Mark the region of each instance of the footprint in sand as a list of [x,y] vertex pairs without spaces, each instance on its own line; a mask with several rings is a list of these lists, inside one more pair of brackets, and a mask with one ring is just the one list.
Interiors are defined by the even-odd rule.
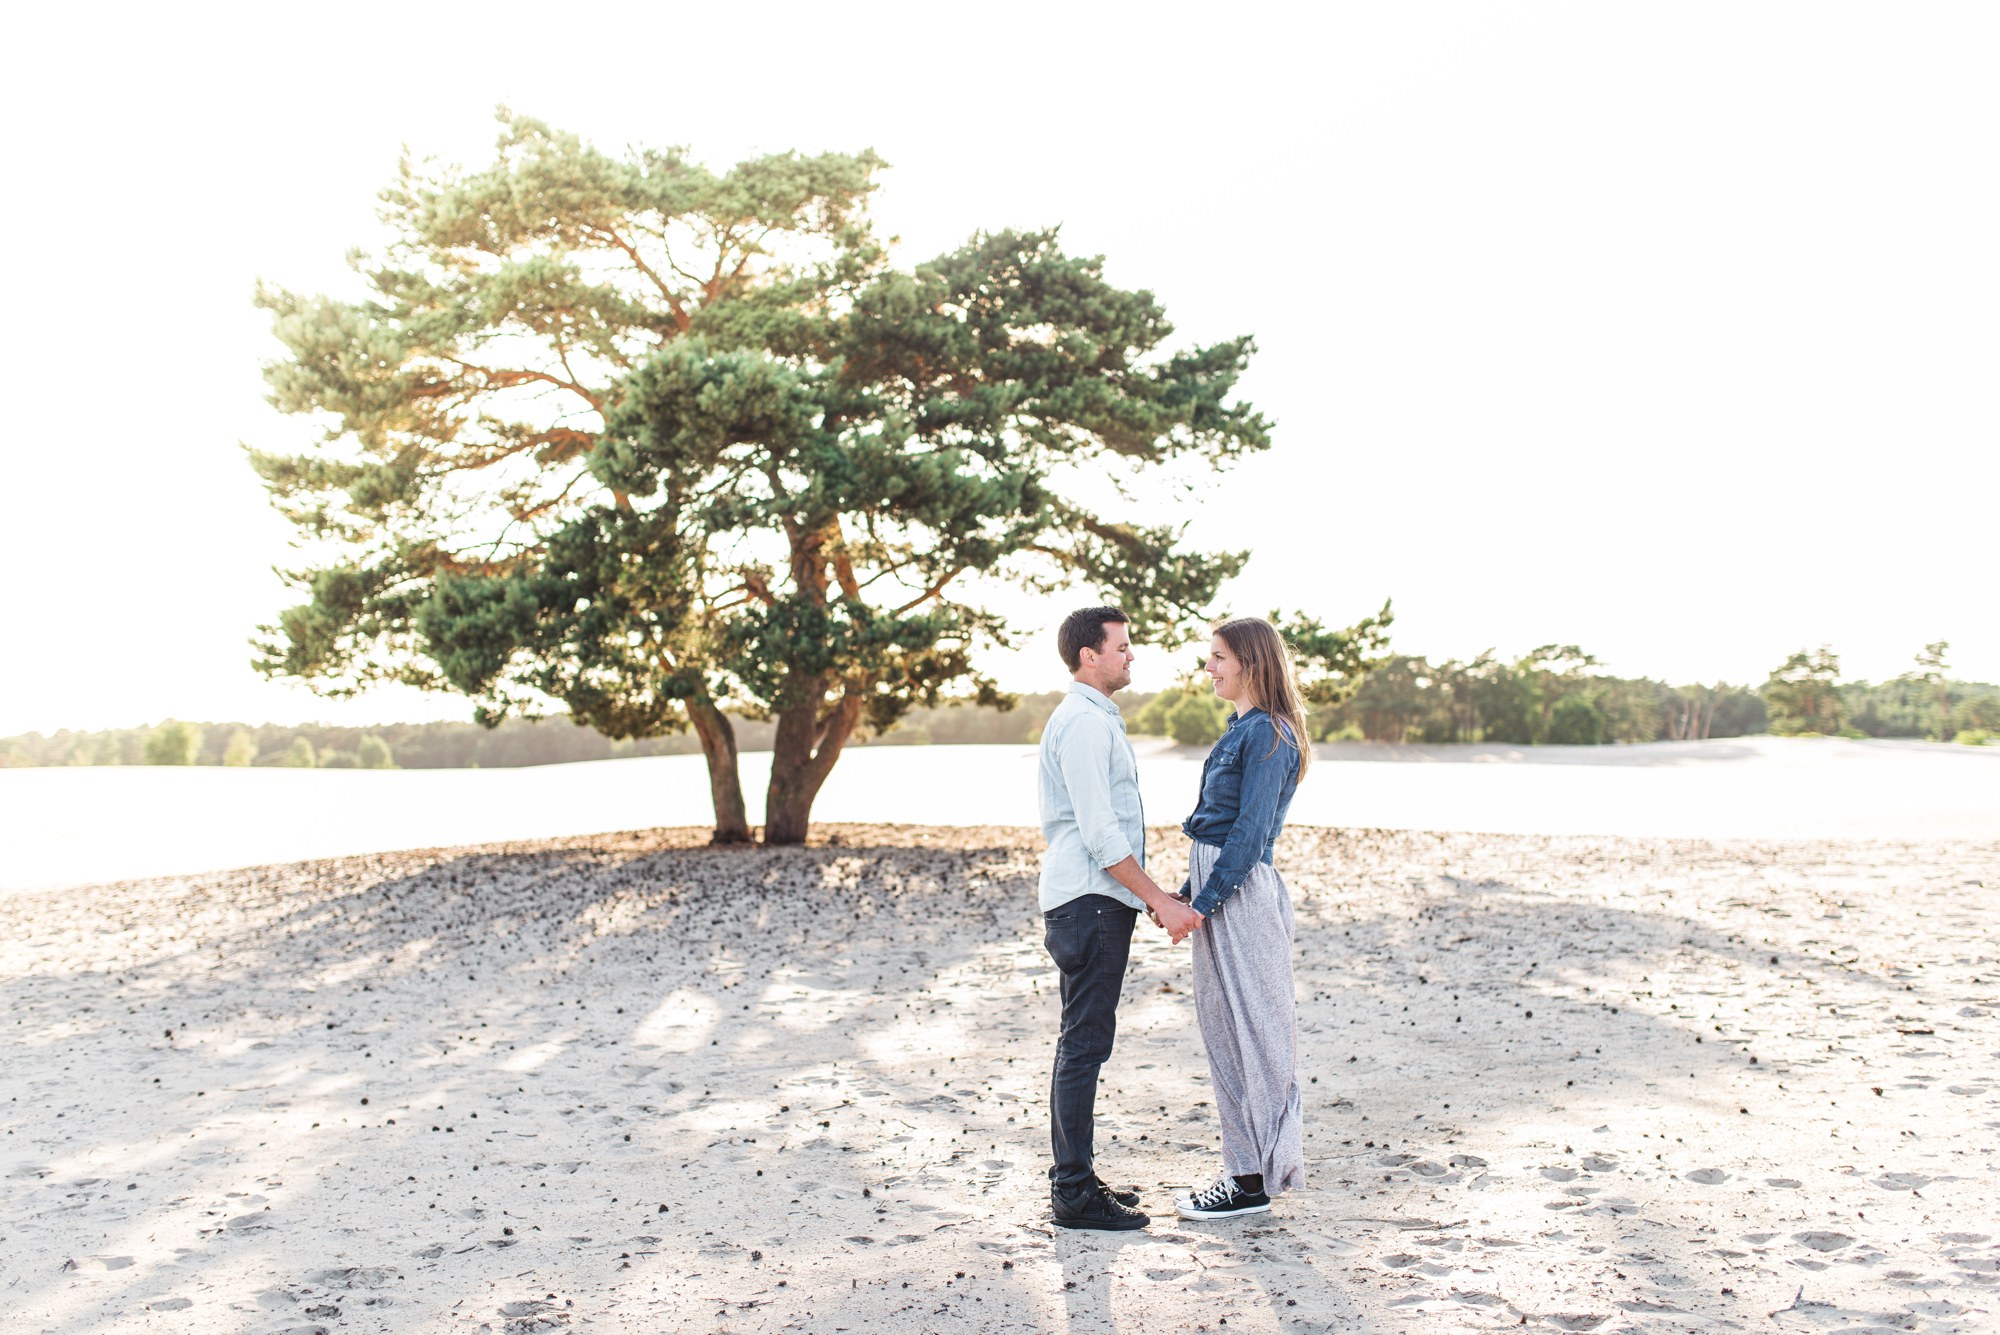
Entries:
[[1854,1240],[1851,1236],[1835,1232],[1819,1230],[1793,1234],[1794,1240],[1802,1245],[1821,1252],[1832,1252],[1850,1245]]

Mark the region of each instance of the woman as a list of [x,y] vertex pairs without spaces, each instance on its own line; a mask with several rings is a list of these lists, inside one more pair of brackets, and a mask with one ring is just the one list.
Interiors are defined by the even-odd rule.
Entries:
[[1269,1211],[1271,1196],[1303,1184],[1301,1093],[1296,1075],[1297,1023],[1291,953],[1295,922],[1286,887],[1273,866],[1273,849],[1299,781],[1310,763],[1304,715],[1285,644],[1273,625],[1250,616],[1215,626],[1206,667],[1216,695],[1237,708],[1204,764],[1198,806],[1182,827],[1192,841],[1188,894],[1206,922],[1192,935],[1195,1003],[1223,1133],[1223,1173],[1210,1187],[1176,1193],[1177,1211],[1185,1219],[1211,1219]]

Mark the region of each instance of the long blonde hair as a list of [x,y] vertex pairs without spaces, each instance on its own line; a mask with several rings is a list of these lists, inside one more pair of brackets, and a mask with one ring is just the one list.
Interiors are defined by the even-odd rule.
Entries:
[[1289,649],[1275,627],[1259,617],[1236,617],[1215,625],[1212,633],[1221,638],[1242,665],[1247,683],[1258,707],[1262,708],[1276,723],[1273,754],[1279,745],[1291,744],[1298,751],[1298,778],[1302,780],[1309,766],[1312,752],[1306,731],[1306,711],[1295,683]]

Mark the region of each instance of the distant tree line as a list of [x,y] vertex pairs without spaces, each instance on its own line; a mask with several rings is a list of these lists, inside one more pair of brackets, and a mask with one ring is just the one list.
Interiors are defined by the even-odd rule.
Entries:
[[[1502,660],[1489,651],[1469,660],[1431,660],[1425,656],[1390,653],[1378,659],[1346,700],[1311,713],[1314,740],[1444,744],[1479,742],[1582,745],[1733,736],[1765,731],[1768,710],[1758,690],[1728,684],[1675,686],[1645,678],[1623,678],[1598,671],[1598,659],[1576,646],[1546,645],[1515,661]],[[1219,735],[1228,711],[1199,680],[1180,690],[1162,693],[1134,718],[1133,729],[1198,744]]]
[[1834,735],[1850,737],[1906,737],[1983,744],[2000,737],[2000,685],[1952,681],[1947,675],[1948,642],[1934,642],[1916,656],[1913,669],[1883,683],[1839,682],[1839,659],[1828,646],[1796,653],[1774,670],[1764,690],[1771,709],[1770,732],[1782,735]]
[[[1676,686],[1647,678],[1623,678],[1597,671],[1599,660],[1575,646],[1543,646],[1510,664],[1486,652],[1467,662],[1388,653],[1374,660],[1349,697],[1311,713],[1315,741],[1590,745],[1731,737],[1758,733],[1950,740],[1978,744],[2000,739],[2000,685],[1949,680],[1946,643],[1928,645],[1912,671],[1885,682],[1839,681],[1839,658],[1825,647],[1792,655],[1758,688],[1724,683]],[[206,765],[311,768],[509,768],[564,762],[697,752],[701,743],[689,733],[620,741],[559,717],[541,720],[509,719],[491,728],[470,721],[370,726],[203,724],[168,719],[156,726],[92,732],[65,731],[0,739],[0,768],[77,765]],[[1063,693],[1024,694],[1007,710],[965,702],[913,709],[886,732],[863,731],[853,745],[1033,744]],[[1205,746],[1221,734],[1230,709],[1200,680],[1154,694],[1126,693],[1119,698],[1131,732]],[[769,721],[732,720],[745,750],[770,749],[776,726]]]
[[[701,742],[690,733],[617,741],[560,717],[541,720],[508,719],[492,729],[470,721],[354,726],[163,722],[155,726],[88,732],[67,730],[0,739],[0,768],[81,765],[188,765],[311,768],[508,768],[577,761],[699,752]],[[965,704],[913,709],[901,723],[884,734],[857,739],[856,746],[1032,742],[1062,695],[1051,692],[1019,697],[1016,707],[1008,711]],[[734,724],[746,750],[770,749],[776,724],[738,718]]]
[[[1624,678],[1599,671],[1599,660],[1575,645],[1545,645],[1510,663],[1486,652],[1466,662],[1392,653],[1375,660],[1350,697],[1310,715],[1315,740],[1586,745],[1719,738],[1762,733],[1986,742],[2000,732],[2000,685],[1951,681],[1945,676],[1947,643],[1935,643],[1918,655],[1915,670],[1885,682],[1839,682],[1838,658],[1827,648],[1792,655],[1758,687],[1726,683],[1675,685],[1648,678]],[[1133,731],[1204,745],[1221,735],[1229,710],[1200,679],[1127,709]]]

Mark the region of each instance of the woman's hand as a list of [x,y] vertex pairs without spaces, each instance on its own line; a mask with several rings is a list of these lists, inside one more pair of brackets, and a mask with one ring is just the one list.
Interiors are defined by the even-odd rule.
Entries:
[[1155,922],[1165,929],[1173,943],[1178,944],[1189,936],[1205,922],[1205,916],[1178,900],[1170,898],[1148,911]]

